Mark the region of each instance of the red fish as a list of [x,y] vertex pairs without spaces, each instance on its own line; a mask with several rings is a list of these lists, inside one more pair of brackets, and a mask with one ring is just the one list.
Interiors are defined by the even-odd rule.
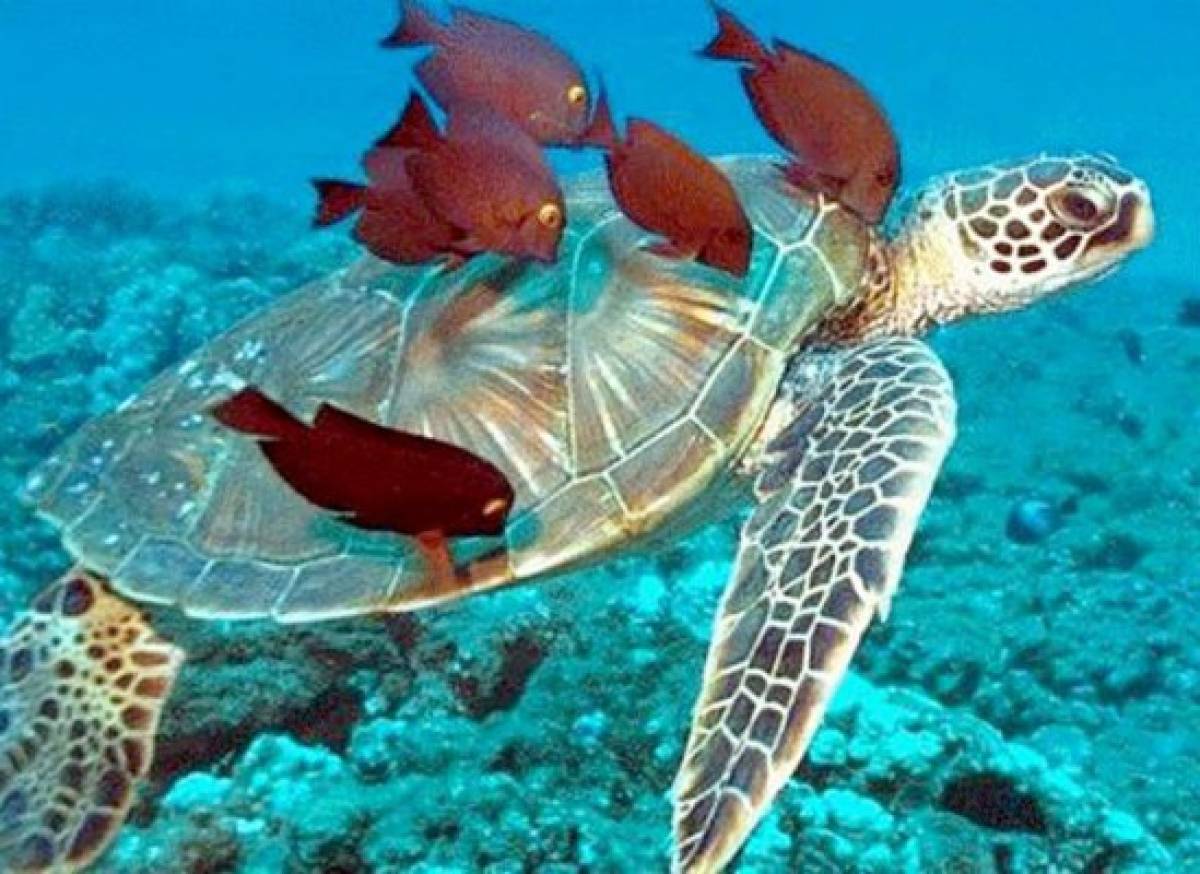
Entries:
[[519,125],[538,142],[545,145],[575,145],[588,122],[590,99],[582,72],[574,61],[543,36],[515,24],[456,7],[450,24],[442,25],[416,0],[401,0],[402,23],[381,44],[387,47],[433,46],[435,51],[415,68],[418,80],[448,113],[463,105],[486,105]]
[[[435,214],[413,188],[405,165],[410,151],[380,143],[367,154],[363,161],[369,181],[368,185],[325,179],[313,180],[320,199],[314,223],[318,226],[332,225],[361,210],[362,214],[355,227],[354,236],[376,256],[398,264],[419,264],[445,254],[454,254],[454,243],[460,235],[453,226]],[[428,111],[423,102],[415,99],[410,101],[400,124],[425,124],[418,116],[426,115]]]
[[884,113],[864,87],[846,72],[823,59],[775,39],[772,52],[730,12],[715,6],[720,32],[701,52],[705,57],[743,62],[742,80],[756,112],[767,131],[792,154],[794,160],[785,170],[792,183],[830,195],[872,224],[884,214],[899,181],[899,156],[896,138]]
[[269,464],[294,490],[315,505],[342,515],[346,522],[357,527],[435,539],[450,536],[497,535],[503,531],[515,494],[504,474],[488,461],[451,444],[375,424],[324,403],[310,427],[253,387],[245,388],[213,409],[213,416],[227,427],[256,439]]
[[409,114],[383,139],[382,144],[412,151],[405,163],[413,188],[435,215],[459,230],[460,238],[454,242],[454,251],[465,258],[487,251],[554,262],[565,225],[566,209],[563,193],[538,144],[511,121],[482,107],[474,106],[452,111],[445,134],[440,133],[428,113]]
[[536,143],[511,122],[478,106],[453,113],[447,133],[440,133],[424,101],[414,94],[400,120],[363,160],[370,181],[367,186],[333,180],[315,180],[320,199],[315,224],[329,225],[363,209],[355,234],[375,255],[399,263],[419,263],[440,255],[448,256],[452,265],[487,251],[552,262],[556,257],[565,222],[565,205],[560,187]]
[[732,184],[713,163],[652,122],[631,118],[624,141],[617,134],[605,95],[600,94],[594,118],[581,141],[607,150],[606,163],[612,194],[628,217],[643,228],[666,239],[647,248],[658,255],[697,261],[741,277],[748,271],[754,233]]

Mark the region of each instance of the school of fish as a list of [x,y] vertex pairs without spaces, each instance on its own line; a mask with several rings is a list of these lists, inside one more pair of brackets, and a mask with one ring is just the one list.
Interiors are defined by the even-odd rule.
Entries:
[[[734,187],[717,166],[676,136],[648,119],[631,118],[620,135],[605,92],[594,99],[578,63],[544,36],[517,24],[456,6],[445,24],[415,0],[400,0],[401,21],[380,44],[387,49],[425,48],[430,51],[413,69],[418,82],[446,118],[441,127],[421,93],[411,93],[398,121],[362,155],[365,183],[314,178],[318,201],[314,224],[324,227],[358,215],[352,234],[375,256],[400,265],[434,263],[449,271],[486,252],[550,264],[556,261],[567,218],[564,194],[545,156],[545,148],[599,149],[614,199],[630,221],[659,238],[646,249],[657,257],[691,260],[742,278],[749,268],[754,233]],[[354,526],[414,537],[434,568],[452,573],[447,538],[501,533],[513,502],[513,487],[495,466],[459,447],[374,424],[331,406],[322,406],[311,424],[300,421],[253,386],[211,411],[216,420],[256,441],[274,471],[302,497]],[[864,87],[839,67],[782,41],[765,44],[730,12],[714,4],[718,32],[698,55],[739,64],[748,100],[765,129],[789,154],[779,171],[789,184],[835,199],[870,223],[882,218],[901,178],[896,138],[885,115]]]

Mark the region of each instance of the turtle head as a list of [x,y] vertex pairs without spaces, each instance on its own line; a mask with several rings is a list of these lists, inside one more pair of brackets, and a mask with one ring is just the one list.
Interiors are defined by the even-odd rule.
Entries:
[[910,213],[892,246],[894,305],[899,311],[896,323],[903,333],[911,333],[976,312],[1001,312],[1020,308],[1054,292],[1108,275],[1129,255],[1149,244],[1153,234],[1153,213],[1148,187],[1106,155],[1079,154],[1068,156],[1045,156],[957,173],[932,182],[915,197]]

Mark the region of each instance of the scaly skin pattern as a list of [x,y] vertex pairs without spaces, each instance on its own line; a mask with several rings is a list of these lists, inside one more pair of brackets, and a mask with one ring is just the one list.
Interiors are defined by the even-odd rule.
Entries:
[[705,671],[706,680],[675,789],[676,871],[708,871],[737,851],[749,829],[796,768],[857,645],[876,611],[883,614],[899,580],[907,547],[942,460],[954,436],[954,398],[948,375],[934,354],[919,341],[889,338],[834,352],[819,365],[820,374],[793,374],[787,382],[810,391],[804,412],[770,443],[754,488],[759,507],[745,527],[731,582],[724,595]]
[[85,868],[105,849],[129,813],[138,784],[149,772],[159,718],[183,658],[183,652],[155,635],[141,611],[112,594],[104,581],[78,568],[44,590],[30,608],[19,615],[0,644],[0,815],[0,870],[18,872],[54,871],[63,874]]
[[891,281],[871,281],[854,303],[827,318],[819,339],[844,344],[881,336],[919,336],[936,326],[973,314],[998,313],[1022,308],[1049,294],[1102,277],[1126,255],[1147,245],[1153,234],[1153,218],[1147,186],[1106,157],[1097,155],[1041,156],[1022,162],[1002,163],[946,176],[930,183],[910,202],[898,233],[886,249]]
[[752,472],[757,508],[743,527],[738,555],[715,622],[701,692],[675,787],[673,872],[692,874],[719,871],[732,859],[801,760],[872,618],[885,619],[921,512],[955,434],[955,402],[952,381],[931,349],[913,337],[966,315],[1013,310],[1059,290],[1100,277],[1151,240],[1153,220],[1147,187],[1104,157],[1040,157],[1027,162],[993,166],[936,180],[918,195],[891,246],[874,240],[859,296],[824,320],[795,357],[743,469]]

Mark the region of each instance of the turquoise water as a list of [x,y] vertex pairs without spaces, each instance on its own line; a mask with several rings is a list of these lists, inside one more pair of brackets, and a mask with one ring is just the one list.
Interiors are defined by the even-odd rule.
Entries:
[[[1059,2],[881,4],[743,3],[735,7],[760,33],[775,33],[851,68],[882,99],[900,135],[907,184],[939,172],[1048,149],[1109,151],[1151,185],[1159,227],[1156,243],[1104,283],[1025,313],[948,328],[933,340],[958,384],[961,434],[922,524],[890,621],[871,632],[807,759],[745,850],[737,871],[1200,871],[1200,651],[1193,632],[1200,612],[1200,261],[1197,243],[1200,15],[1190,3]],[[302,628],[191,622],[161,610],[154,625],[189,651],[189,662],[165,714],[158,760],[126,829],[96,870],[119,872],[534,871],[644,872],[667,868],[671,785],[737,531],[729,522],[654,556],[628,558],[542,586],[388,622],[372,619]],[[376,48],[395,18],[391,2],[8,3],[0,7],[0,614],[10,615],[68,562],[52,531],[14,498],[22,479],[59,441],[235,322],[300,284],[351,262],[359,249],[341,233],[308,230],[311,175],[356,175],[358,150],[391,122],[411,86],[411,54]],[[771,150],[730,68],[693,57],[713,27],[704,2],[479,2],[476,6],[543,29],[606,82],[618,111],[657,119],[709,154]],[[1033,501],[1052,507],[1060,519],[1030,544],[1006,522]],[[593,164],[593,156],[558,156],[564,173]],[[981,814],[960,798],[984,799]]]
[[[362,1],[349,7],[312,2],[146,4],[116,0],[98,14],[81,4],[6,3],[0,9],[0,63],[5,111],[0,119],[0,180],[10,187],[68,179],[115,178],[157,191],[188,192],[240,179],[295,204],[307,204],[308,191],[296,182],[316,172],[353,172],[357,162],[354,144],[368,141],[391,123],[411,84],[406,53],[374,50],[395,19],[392,3]],[[1045,4],[1024,0],[1002,4],[924,3],[917,7],[867,2],[848,15],[836,4],[743,4],[739,12],[761,32],[783,35],[848,66],[881,97],[900,135],[910,181],[933,172],[1046,149],[1097,148],[1115,154],[1154,184],[1164,228],[1154,257],[1195,271],[1194,249],[1171,227],[1186,223],[1200,185],[1185,168],[1197,142],[1195,103],[1185,98],[1200,86],[1200,71],[1191,55],[1200,26],[1191,3],[1163,0],[1139,16],[1119,2]],[[766,149],[770,145],[746,105],[736,78],[720,65],[701,63],[690,54],[709,37],[710,21],[703,3],[614,0],[601,4],[518,1],[477,5],[537,25],[608,82],[619,110],[660,120],[711,154]]]

